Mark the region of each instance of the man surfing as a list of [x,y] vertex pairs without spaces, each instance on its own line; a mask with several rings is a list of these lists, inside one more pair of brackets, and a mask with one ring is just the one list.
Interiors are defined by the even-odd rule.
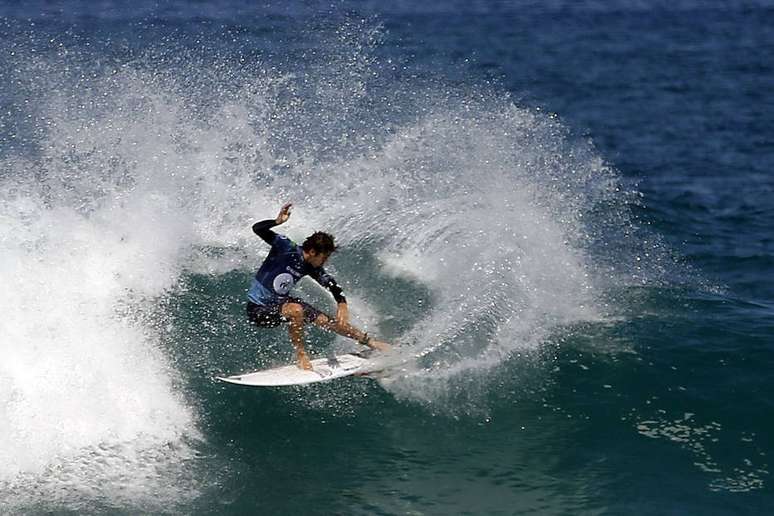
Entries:
[[[304,324],[311,323],[349,338],[379,351],[385,351],[390,348],[389,344],[370,338],[368,334],[350,325],[347,301],[335,279],[324,270],[323,266],[336,248],[333,237],[328,233],[316,232],[310,236],[299,246],[284,235],[275,233],[271,228],[285,223],[290,218],[292,203],[286,203],[275,218],[258,222],[253,225],[252,231],[272,247],[269,254],[255,275],[248,293],[247,314],[250,321],[260,327],[275,327],[288,321],[290,338],[296,350],[298,367],[304,369],[313,369],[304,346]],[[289,295],[296,282],[307,275],[329,290],[338,304],[335,318],[330,317],[304,301]]]

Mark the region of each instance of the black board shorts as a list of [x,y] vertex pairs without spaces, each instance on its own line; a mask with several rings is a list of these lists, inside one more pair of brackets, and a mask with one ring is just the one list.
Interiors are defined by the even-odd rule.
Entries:
[[249,320],[254,324],[260,327],[276,327],[288,320],[281,314],[281,309],[284,304],[289,302],[296,303],[302,306],[304,313],[304,321],[307,323],[313,323],[319,315],[324,315],[330,319],[331,318],[311,305],[297,298],[288,298],[283,304],[261,305],[248,301],[246,307],[246,312]]

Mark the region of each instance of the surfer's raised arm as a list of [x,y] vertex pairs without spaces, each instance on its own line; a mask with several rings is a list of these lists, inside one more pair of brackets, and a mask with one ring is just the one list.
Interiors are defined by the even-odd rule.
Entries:
[[288,220],[291,214],[292,202],[284,204],[275,220],[277,225],[281,225]]
[[271,228],[284,223],[289,219],[291,213],[292,203],[286,203],[281,209],[275,220],[269,219],[257,222],[252,227],[253,232],[270,245],[274,245],[273,244],[277,235]]
[[252,227],[253,232],[266,242],[267,244],[272,245],[278,234],[270,229],[277,225],[275,220],[271,219],[267,219],[262,221],[256,222]]

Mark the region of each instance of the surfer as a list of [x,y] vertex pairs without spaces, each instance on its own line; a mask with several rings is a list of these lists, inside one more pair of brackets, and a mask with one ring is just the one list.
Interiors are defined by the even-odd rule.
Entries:
[[[250,321],[260,327],[275,327],[288,321],[290,338],[296,350],[298,366],[303,369],[313,369],[304,347],[304,324],[311,323],[325,329],[353,339],[363,345],[382,351],[388,350],[390,346],[371,337],[366,333],[349,324],[349,315],[347,302],[341,288],[332,276],[322,267],[336,248],[333,237],[328,233],[316,232],[310,236],[299,246],[287,237],[274,232],[271,228],[286,222],[290,218],[292,203],[286,203],[275,218],[256,222],[251,229],[272,247],[269,254],[255,275],[248,293],[247,314]],[[335,318],[330,317],[304,301],[289,295],[296,282],[307,275],[329,290],[338,304]]]

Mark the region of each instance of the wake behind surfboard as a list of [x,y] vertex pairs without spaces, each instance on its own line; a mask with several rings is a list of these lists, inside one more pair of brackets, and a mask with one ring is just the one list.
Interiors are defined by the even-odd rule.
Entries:
[[342,354],[334,357],[311,360],[313,370],[302,370],[294,364],[244,374],[225,377],[216,377],[219,381],[240,385],[257,387],[270,386],[280,386],[303,385],[321,382],[352,375],[365,374],[372,371],[371,361],[361,355],[351,354]]

